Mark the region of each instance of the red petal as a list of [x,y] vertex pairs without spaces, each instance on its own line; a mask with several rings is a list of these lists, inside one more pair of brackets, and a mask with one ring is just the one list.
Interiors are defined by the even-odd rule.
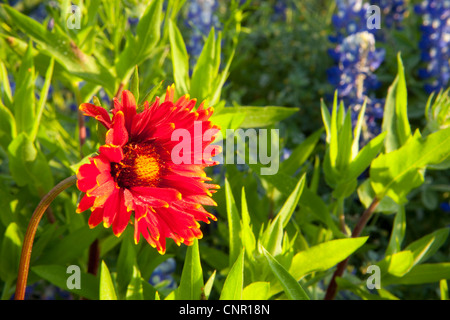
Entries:
[[106,110],[103,107],[94,105],[89,103],[84,103],[79,106],[80,111],[82,111],[84,115],[93,117],[94,118],[104,125],[105,127],[109,129],[111,125],[111,121],[110,116]]
[[103,220],[105,228],[108,228],[113,222],[119,210],[120,198],[120,189],[114,189],[105,203],[104,206]]
[[125,126],[125,121],[124,114],[122,111],[118,111],[115,115],[114,117],[114,121],[112,125],[110,130],[107,131],[106,137],[105,142],[106,140],[106,144],[111,144],[115,146],[122,146],[126,144],[128,140],[128,133]]
[[120,236],[126,228],[129,222],[132,211],[133,210],[128,210],[127,206],[125,204],[125,197],[124,193],[129,191],[125,189],[120,189],[116,211],[117,212],[114,220],[112,225],[113,231],[113,232],[116,236]]
[[86,195],[85,195],[80,201],[77,207],[76,212],[79,213],[84,211],[92,207],[94,203],[95,199],[95,197],[90,197]]
[[124,157],[122,148],[117,146],[109,145],[102,145],[104,146],[100,146],[99,150],[101,155],[105,156],[110,162],[119,163],[123,158]]
[[92,212],[88,222],[90,228],[93,228],[97,226],[103,219],[103,208],[95,208]]
[[136,187],[132,187],[131,190],[133,194],[136,194],[145,198],[146,197],[151,197],[153,198],[162,200],[168,203],[170,203],[174,201],[177,201],[181,199],[181,193],[174,189],[170,188],[149,187],[145,187],[140,186]]

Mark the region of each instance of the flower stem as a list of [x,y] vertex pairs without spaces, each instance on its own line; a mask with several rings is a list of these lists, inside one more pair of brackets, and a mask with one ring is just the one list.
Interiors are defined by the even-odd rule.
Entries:
[[[337,268],[333,275],[329,285],[327,289],[326,294],[324,300],[333,300],[337,292],[337,287],[336,278],[342,276],[347,266],[350,257],[346,257],[348,258],[340,262],[337,266]],[[354,238],[358,237],[361,233],[370,218],[374,212],[380,201],[376,196],[370,205],[363,213],[355,227],[352,233],[351,237]]]
[[24,300],[25,292],[29,270],[32,248],[35,235],[37,229],[40,221],[47,208],[60,193],[77,182],[76,181],[76,174],[65,179],[55,186],[49,193],[44,196],[36,208],[29,223],[25,236],[20,259],[18,276],[15,295],[15,300]]

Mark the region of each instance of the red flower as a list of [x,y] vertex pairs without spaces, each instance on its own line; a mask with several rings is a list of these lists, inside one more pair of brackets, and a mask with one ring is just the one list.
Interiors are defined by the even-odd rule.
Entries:
[[[186,95],[174,103],[174,85],[167,88],[164,103],[158,97],[151,106],[145,101],[143,112],[138,113],[133,95],[128,91],[123,91],[121,101],[115,99],[111,117],[104,108],[87,103],[81,104],[80,109],[84,114],[95,118],[108,129],[104,145],[99,148],[99,155],[89,159],[89,163],[81,166],[77,173],[77,187],[85,194],[78,205],[77,213],[90,209],[89,227],[93,228],[102,222],[106,228],[111,226],[115,235],[119,236],[126,228],[129,222],[134,223],[134,242],[138,243],[141,235],[163,255],[166,248],[166,238],[172,238],[179,246],[181,242],[190,245],[195,238],[202,238],[202,233],[198,221],[209,223],[209,219],[216,220],[214,216],[204,209],[202,205],[217,205],[210,197],[218,186],[204,182],[210,180],[206,175],[203,168],[216,164],[211,157],[220,152],[219,147],[209,146],[219,129],[208,120],[213,112],[213,108],[205,109],[203,103],[193,112],[196,100]],[[176,129],[181,129],[190,135],[189,147],[179,151],[185,161],[173,161],[174,147],[181,143],[172,139],[172,134]],[[204,152],[208,146],[211,156],[204,158]]]

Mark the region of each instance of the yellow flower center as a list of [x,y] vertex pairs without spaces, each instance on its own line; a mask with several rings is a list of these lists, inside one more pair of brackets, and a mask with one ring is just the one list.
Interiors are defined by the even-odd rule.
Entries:
[[162,162],[158,153],[154,145],[151,142],[138,144],[130,143],[123,147],[124,159],[119,163],[111,163],[111,174],[119,186],[123,188],[128,188],[137,186],[156,187],[160,179],[162,167]]

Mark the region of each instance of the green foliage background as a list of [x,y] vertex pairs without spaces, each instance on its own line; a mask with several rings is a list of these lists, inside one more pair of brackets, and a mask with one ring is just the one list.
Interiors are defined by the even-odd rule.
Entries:
[[[327,35],[332,32],[331,17],[335,9],[332,1],[298,1],[284,22],[270,22],[272,1],[240,4],[234,0],[218,7],[223,29],[211,31],[195,64],[190,61],[185,45],[188,34],[183,24],[186,11],[185,0],[155,0],[147,2],[86,0],[77,2],[83,17],[80,30],[68,29],[66,22],[70,1],[58,1],[42,24],[25,15],[34,3],[24,1],[25,7],[15,9],[7,5],[0,5],[0,208],[0,275],[3,299],[9,299],[14,291],[23,236],[32,213],[42,197],[58,182],[71,175],[101,144],[101,133],[95,122],[82,119],[72,107],[96,98],[106,109],[119,88],[128,88],[142,101],[164,93],[166,86],[175,83],[177,97],[186,93],[215,107],[214,121],[224,129],[251,128],[280,128],[280,147],[292,150],[290,156],[282,161],[276,175],[260,175],[261,164],[238,165],[228,164],[208,173],[223,188],[215,195],[217,222],[201,226],[205,237],[189,247],[169,243],[166,255],[161,256],[144,241],[134,246],[131,227],[119,238],[103,227],[88,229],[87,214],[75,214],[80,195],[75,187],[66,190],[54,201],[40,225],[33,248],[29,284],[44,281],[71,293],[74,298],[112,299],[322,299],[337,263],[351,256],[350,263],[343,278],[338,279],[339,299],[439,299],[448,295],[446,280],[450,278],[449,215],[439,208],[439,204],[449,200],[450,130],[448,125],[450,101],[449,90],[429,98],[422,89],[423,83],[415,75],[420,62],[418,58],[418,21],[413,17],[406,19],[405,29],[388,35],[386,61],[377,73],[383,84],[378,93],[386,98],[383,132],[360,149],[359,138],[362,122],[352,129],[349,111],[320,99],[334,90],[326,83],[326,68],[331,65]],[[176,259],[175,290],[149,284],[151,274],[159,264],[169,258]],[[361,235],[355,238],[348,237],[360,217],[376,197],[380,202],[373,217]],[[88,249],[97,238],[99,243],[101,261],[97,276],[87,273]],[[366,267],[376,264],[381,270],[381,290],[368,290]],[[81,289],[67,289],[67,265],[81,266]],[[89,133],[84,145],[80,143],[79,133],[83,120]],[[141,16],[137,25],[128,24],[128,17]],[[51,18],[55,24],[51,30],[47,26]]]

